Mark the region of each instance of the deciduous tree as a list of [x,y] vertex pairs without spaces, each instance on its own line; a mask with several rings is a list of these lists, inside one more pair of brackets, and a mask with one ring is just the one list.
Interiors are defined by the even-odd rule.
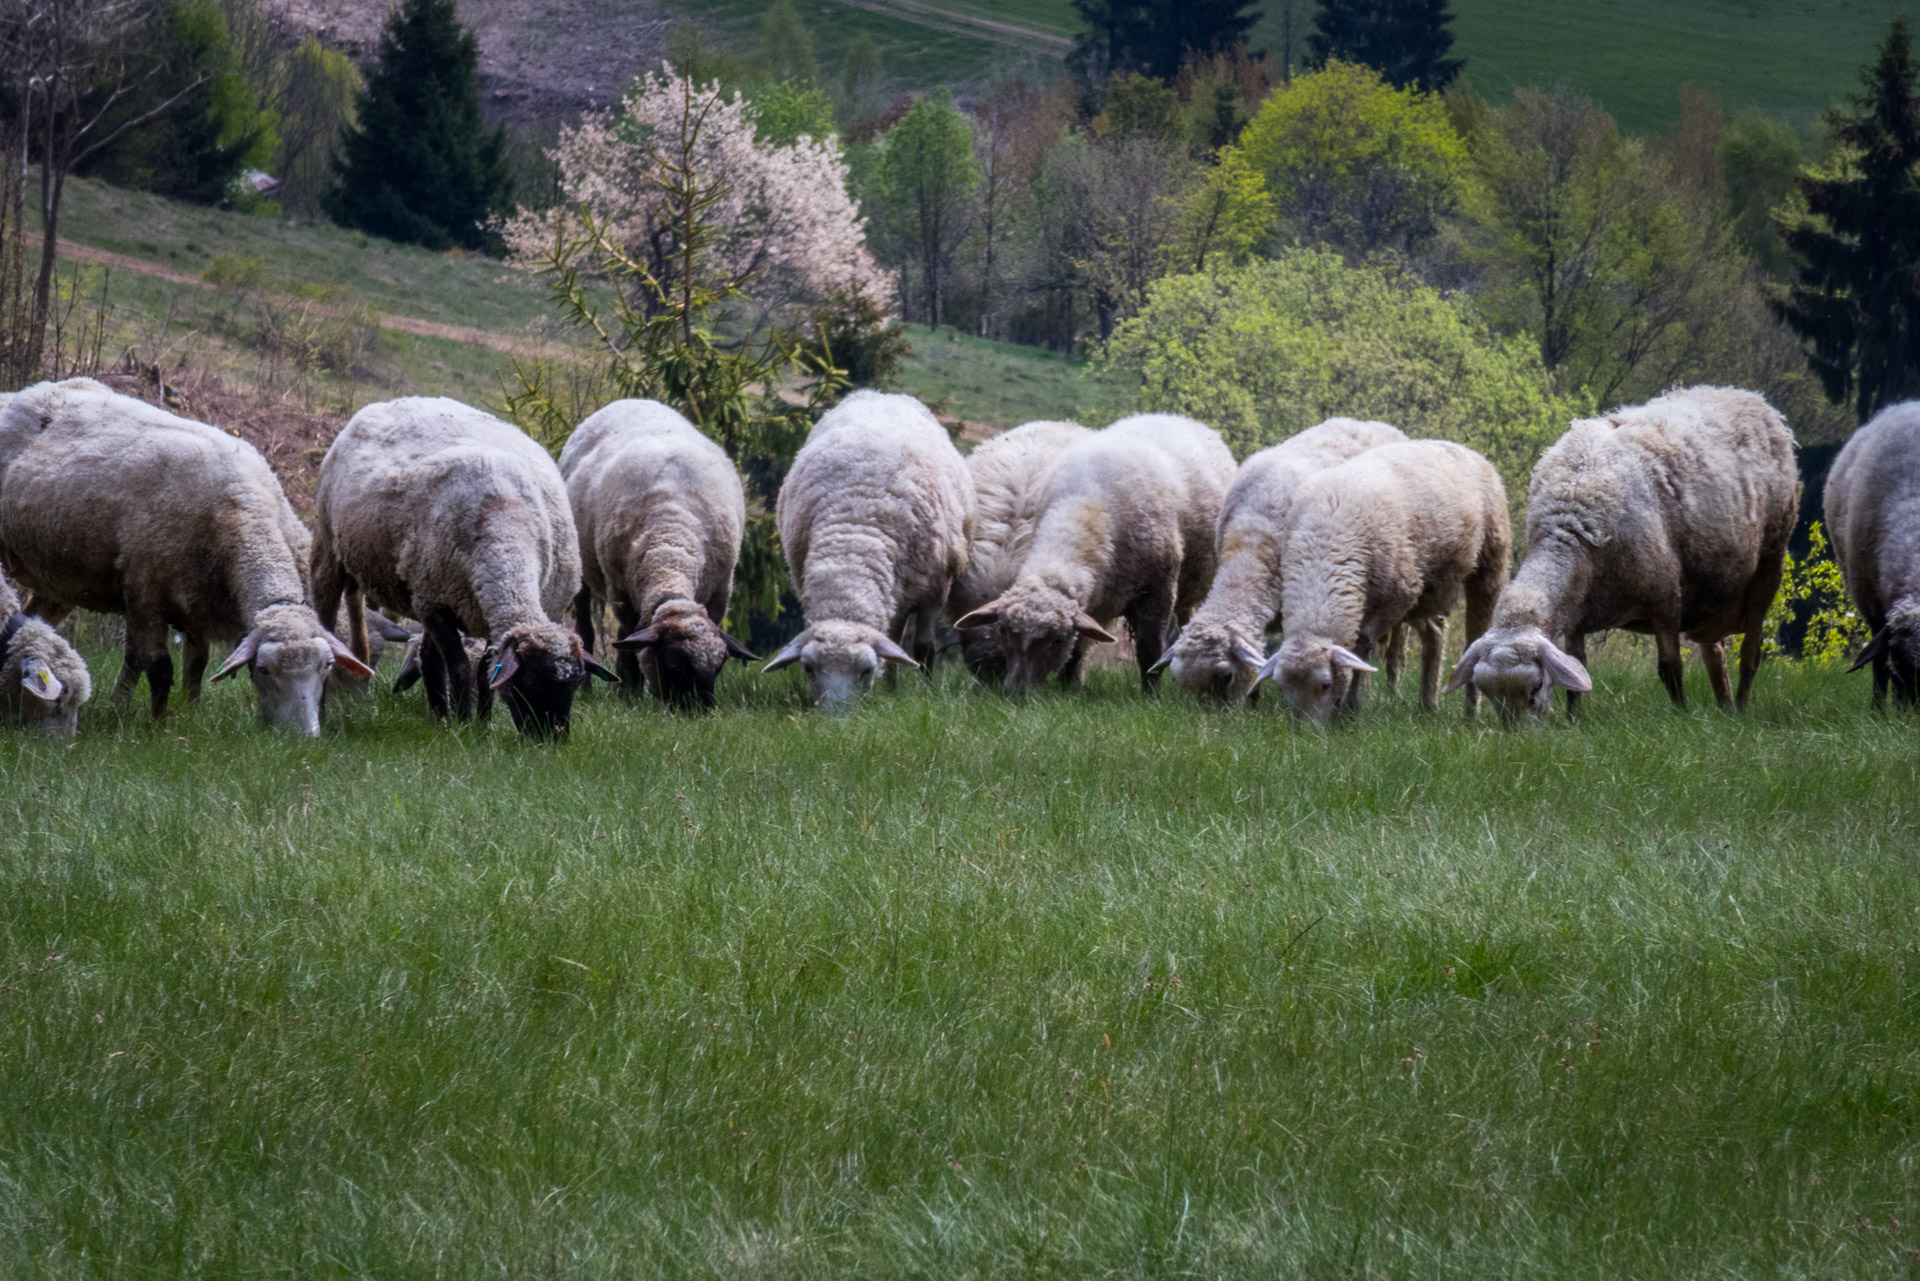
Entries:
[[[942,322],[945,291],[952,269],[952,255],[971,229],[981,177],[968,122],[944,90],[921,100],[882,136],[873,169],[874,185],[887,238],[918,273],[918,316],[931,326]],[[911,307],[914,291],[903,277],[902,303]]]

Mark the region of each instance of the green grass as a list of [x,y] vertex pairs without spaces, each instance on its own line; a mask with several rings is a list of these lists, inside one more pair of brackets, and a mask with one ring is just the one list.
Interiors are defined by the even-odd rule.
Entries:
[[907,327],[913,349],[898,377],[902,389],[954,416],[1007,428],[1038,419],[1079,420],[1098,425],[1119,416],[1113,391],[1099,383],[1086,360],[1016,344],[995,342],[914,325]]
[[1291,732],[1269,706],[1235,716],[1138,696],[1118,673],[1017,706],[945,672],[935,692],[909,680],[837,722],[802,709],[797,677],[724,676],[722,714],[689,720],[593,698],[563,747],[428,727],[417,698],[377,697],[303,743],[255,727],[246,690],[229,684],[160,727],[92,705],[74,747],[0,739],[5,1033],[0,1034],[0,1275],[59,1276],[1912,1276],[1916,1231],[1920,737],[1912,720],[1867,713],[1865,678],[1773,667],[1748,717],[1671,712],[1647,670],[1605,665],[1585,723],[1503,735],[1384,700],[1333,733]]

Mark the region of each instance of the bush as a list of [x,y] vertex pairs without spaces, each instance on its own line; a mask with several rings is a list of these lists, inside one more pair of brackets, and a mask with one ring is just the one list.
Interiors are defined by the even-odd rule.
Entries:
[[1763,625],[1766,654],[1776,657],[1786,654],[1779,637],[1803,605],[1808,610],[1799,658],[1823,665],[1851,663],[1854,654],[1869,641],[1871,632],[1848,598],[1842,573],[1831,558],[1822,523],[1816,521],[1811,524],[1809,550],[1803,558],[1787,557],[1782,582]]
[[1217,427],[1241,458],[1334,415],[1378,419],[1416,436],[1457,440],[1482,452],[1496,465],[1517,505],[1535,459],[1587,405],[1556,393],[1530,342],[1494,335],[1473,311],[1390,266],[1351,267],[1329,250],[1299,249],[1243,268],[1165,278],[1153,287],[1147,309],[1116,331],[1108,352],[1111,371],[1136,384],[1139,407],[1185,413]]

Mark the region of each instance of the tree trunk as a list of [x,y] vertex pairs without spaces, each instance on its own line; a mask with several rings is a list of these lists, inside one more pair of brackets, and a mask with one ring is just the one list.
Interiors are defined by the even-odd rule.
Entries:
[[51,308],[51,287],[57,262],[59,207],[63,191],[64,173],[53,164],[52,128],[49,128],[49,139],[41,176],[42,195],[41,200],[43,226],[41,256],[35,288],[24,363],[29,375],[40,370],[44,356],[44,346]]

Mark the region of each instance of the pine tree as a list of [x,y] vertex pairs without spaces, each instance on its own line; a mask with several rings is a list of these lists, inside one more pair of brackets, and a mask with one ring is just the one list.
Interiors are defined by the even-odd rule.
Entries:
[[457,20],[454,0],[405,0],[390,16],[382,36],[379,63],[369,79],[357,110],[358,125],[344,136],[334,186],[323,203],[329,215],[339,223],[394,240],[441,249],[457,246],[472,249],[492,248],[496,238],[482,227],[490,215],[510,207],[511,183],[505,162],[503,130],[488,131],[481,120],[477,87],[477,41]]
[[1308,41],[1308,65],[1318,67],[1333,59],[1370,66],[1398,88],[1415,88],[1431,93],[1445,87],[1462,69],[1464,60],[1447,57],[1454,43],[1448,0],[1321,0]]
[[1082,69],[1100,76],[1116,71],[1136,72],[1171,81],[1188,56],[1227,52],[1240,47],[1260,14],[1249,10],[1256,0],[1072,0],[1087,28],[1076,43],[1072,61]]
[[1833,163],[1805,171],[1797,183],[1806,203],[1806,215],[1781,218],[1782,237],[1797,259],[1795,284],[1777,310],[1808,347],[1807,358],[1829,398],[1837,403],[1852,395],[1860,422],[1894,401],[1920,396],[1920,95],[1909,27],[1904,18],[1896,18],[1875,62],[1861,71],[1865,92],[1852,96],[1855,112],[1835,108],[1826,120],[1840,151]]

